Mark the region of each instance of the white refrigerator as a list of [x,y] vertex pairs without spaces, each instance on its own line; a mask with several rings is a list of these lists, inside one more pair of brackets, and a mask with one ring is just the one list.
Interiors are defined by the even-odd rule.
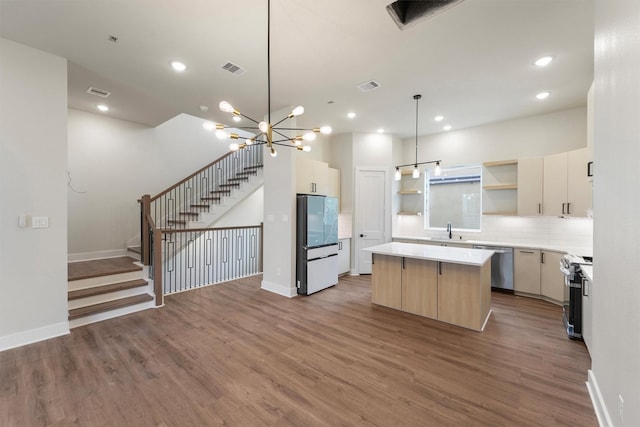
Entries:
[[301,295],[308,295],[334,285],[338,283],[338,202],[336,198],[321,196],[297,195],[296,238],[296,275],[297,293]]

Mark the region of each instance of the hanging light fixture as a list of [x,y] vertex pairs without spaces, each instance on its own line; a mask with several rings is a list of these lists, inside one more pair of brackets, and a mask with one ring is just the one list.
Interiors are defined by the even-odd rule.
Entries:
[[416,102],[416,110],[415,133],[415,163],[411,164],[401,165],[396,166],[394,178],[397,181],[401,180],[402,172],[401,174],[400,168],[408,166],[413,166],[412,175],[413,179],[418,179],[420,176],[420,171],[418,167],[420,165],[436,163],[435,174],[438,177],[441,173],[440,164],[441,160],[433,161],[422,162],[418,162],[418,103],[422,96],[419,94],[417,94],[412,97]]
[[[250,145],[266,145],[272,157],[277,157],[276,145],[294,148],[300,151],[310,152],[311,146],[302,143],[315,140],[317,133],[329,134],[333,131],[330,126],[324,126],[317,128],[293,128],[279,127],[280,124],[287,120],[305,113],[302,105],[295,108],[283,118],[275,123],[271,122],[271,78],[270,55],[270,0],[266,3],[268,8],[267,25],[267,96],[268,100],[267,111],[267,121],[258,121],[243,114],[226,101],[222,101],[219,105],[220,110],[232,114],[234,119],[242,117],[247,119],[255,124],[254,126],[240,127],[234,127],[238,129],[249,130],[258,134],[254,137],[247,139],[242,143],[232,142],[228,148],[232,151],[243,149]],[[218,123],[216,134],[218,138],[223,140],[227,139],[240,140],[239,135],[225,131],[227,126]],[[300,131],[299,135],[292,137],[285,135],[283,131]]]

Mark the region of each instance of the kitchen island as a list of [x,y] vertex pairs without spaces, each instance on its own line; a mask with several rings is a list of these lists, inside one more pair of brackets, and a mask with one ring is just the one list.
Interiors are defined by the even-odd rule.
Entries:
[[375,246],[363,249],[372,253],[372,303],[435,319],[478,331],[482,331],[490,315],[491,289],[491,258],[494,251],[443,246],[436,246],[394,242]]

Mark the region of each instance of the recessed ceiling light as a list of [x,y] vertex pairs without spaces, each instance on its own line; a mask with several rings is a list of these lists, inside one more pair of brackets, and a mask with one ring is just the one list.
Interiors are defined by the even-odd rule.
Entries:
[[183,63],[178,61],[174,61],[172,62],[171,63],[171,67],[176,71],[181,72],[186,70],[186,65]]
[[540,67],[544,67],[548,65],[552,62],[553,58],[549,56],[544,56],[546,57],[542,57],[535,61],[535,65]]
[[452,129],[452,126],[450,125],[445,125],[443,128],[444,131],[448,131]]
[[349,112],[348,114],[347,112],[347,117],[350,119],[352,119],[356,117],[356,113],[354,112]]
[[380,133],[384,133],[385,130],[382,128],[380,128],[376,130],[378,131],[376,132]]
[[538,93],[536,96],[537,99],[542,100],[543,100],[549,97],[550,95],[550,93],[545,91],[545,92]]
[[441,115],[439,115],[435,117],[434,116],[434,120],[438,122],[439,122],[443,121],[444,117]]
[[107,105],[101,104],[99,105],[97,105],[97,109],[102,112],[106,112],[109,111],[109,107]]
[[207,121],[203,123],[203,127],[204,129],[209,131],[213,131],[215,128],[216,127],[214,123]]

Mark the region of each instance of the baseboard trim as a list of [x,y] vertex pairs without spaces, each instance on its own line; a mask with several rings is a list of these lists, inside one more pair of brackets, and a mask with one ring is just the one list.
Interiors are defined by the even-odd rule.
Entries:
[[130,255],[126,249],[120,249],[118,250],[113,250],[93,252],[84,253],[68,254],[68,262],[88,261],[98,259],[119,257],[124,256],[128,256]]
[[25,331],[2,337],[0,337],[0,352],[34,343],[69,334],[70,333],[68,320],[59,323]]
[[614,425],[608,412],[602,395],[599,388],[595,375],[592,370],[588,370],[588,380],[586,384],[592,403],[598,422],[601,427],[613,427]]
[[270,292],[290,298],[297,296],[297,289],[270,282],[263,280],[261,283],[261,289],[266,290]]

